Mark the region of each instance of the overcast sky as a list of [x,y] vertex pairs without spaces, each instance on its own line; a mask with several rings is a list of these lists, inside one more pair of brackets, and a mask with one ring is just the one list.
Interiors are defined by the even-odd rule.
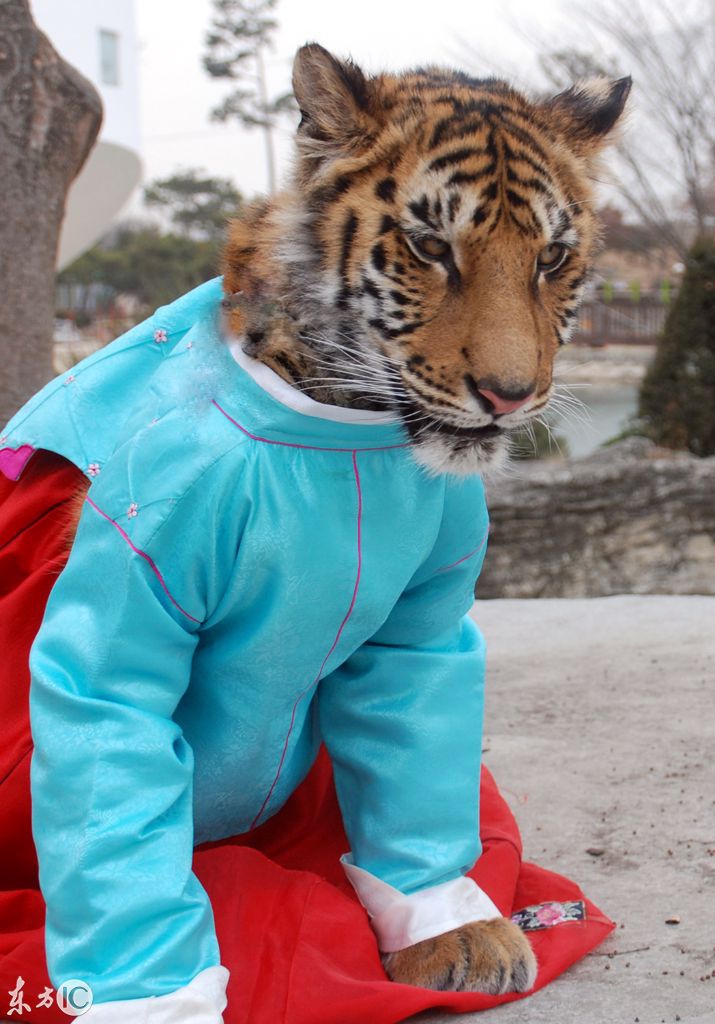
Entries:
[[[350,55],[367,70],[396,69],[422,63],[467,64],[471,50],[475,64],[467,70],[487,74],[493,70],[483,65],[489,60],[528,80],[534,67],[534,36],[547,34],[559,40],[575,26],[560,22],[561,0],[540,0],[538,7],[530,0],[429,0],[291,0],[281,0],[277,12],[280,27],[267,65],[272,86],[276,91],[289,89],[291,60],[296,48],[306,41],[318,41],[339,55]],[[222,99],[229,82],[210,80],[201,67],[203,41],[211,16],[211,0],[145,0],[136,4],[140,51],[145,181],[168,174],[180,167],[202,167],[214,175],[231,177],[248,197],[265,189],[265,167],[261,131],[246,132],[236,125],[211,125],[208,111]],[[280,169],[285,170],[291,152],[290,128],[285,125],[278,140]]]

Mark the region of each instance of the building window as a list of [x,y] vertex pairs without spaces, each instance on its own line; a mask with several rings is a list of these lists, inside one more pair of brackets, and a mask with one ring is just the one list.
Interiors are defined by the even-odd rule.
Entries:
[[99,35],[100,51],[100,70],[101,82],[106,85],[120,85],[119,66],[119,34],[111,30],[100,29]]

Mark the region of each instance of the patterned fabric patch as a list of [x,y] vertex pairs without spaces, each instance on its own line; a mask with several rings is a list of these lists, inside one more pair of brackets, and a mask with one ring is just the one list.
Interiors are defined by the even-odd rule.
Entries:
[[583,921],[586,919],[586,909],[584,901],[569,901],[567,902],[550,902],[529,906],[513,914],[510,919],[524,931],[538,930],[552,927],[560,924]]

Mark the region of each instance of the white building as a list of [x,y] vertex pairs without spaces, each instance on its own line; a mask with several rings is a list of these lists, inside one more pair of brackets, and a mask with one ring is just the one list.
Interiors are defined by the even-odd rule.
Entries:
[[104,107],[104,119],[99,140],[70,191],[58,258],[59,267],[66,265],[88,248],[104,234],[128,200],[141,178],[139,99],[138,91],[137,44],[132,0],[30,0],[37,25],[44,31],[60,54],[96,86],[101,95]]

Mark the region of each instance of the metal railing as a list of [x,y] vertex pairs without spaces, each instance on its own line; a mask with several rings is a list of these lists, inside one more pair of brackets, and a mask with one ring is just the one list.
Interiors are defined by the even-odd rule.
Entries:
[[643,299],[636,301],[626,298],[619,298],[606,302],[598,299],[585,301],[581,307],[578,326],[573,341],[598,346],[612,343],[625,344],[655,344],[663,329],[670,306],[656,299]]

